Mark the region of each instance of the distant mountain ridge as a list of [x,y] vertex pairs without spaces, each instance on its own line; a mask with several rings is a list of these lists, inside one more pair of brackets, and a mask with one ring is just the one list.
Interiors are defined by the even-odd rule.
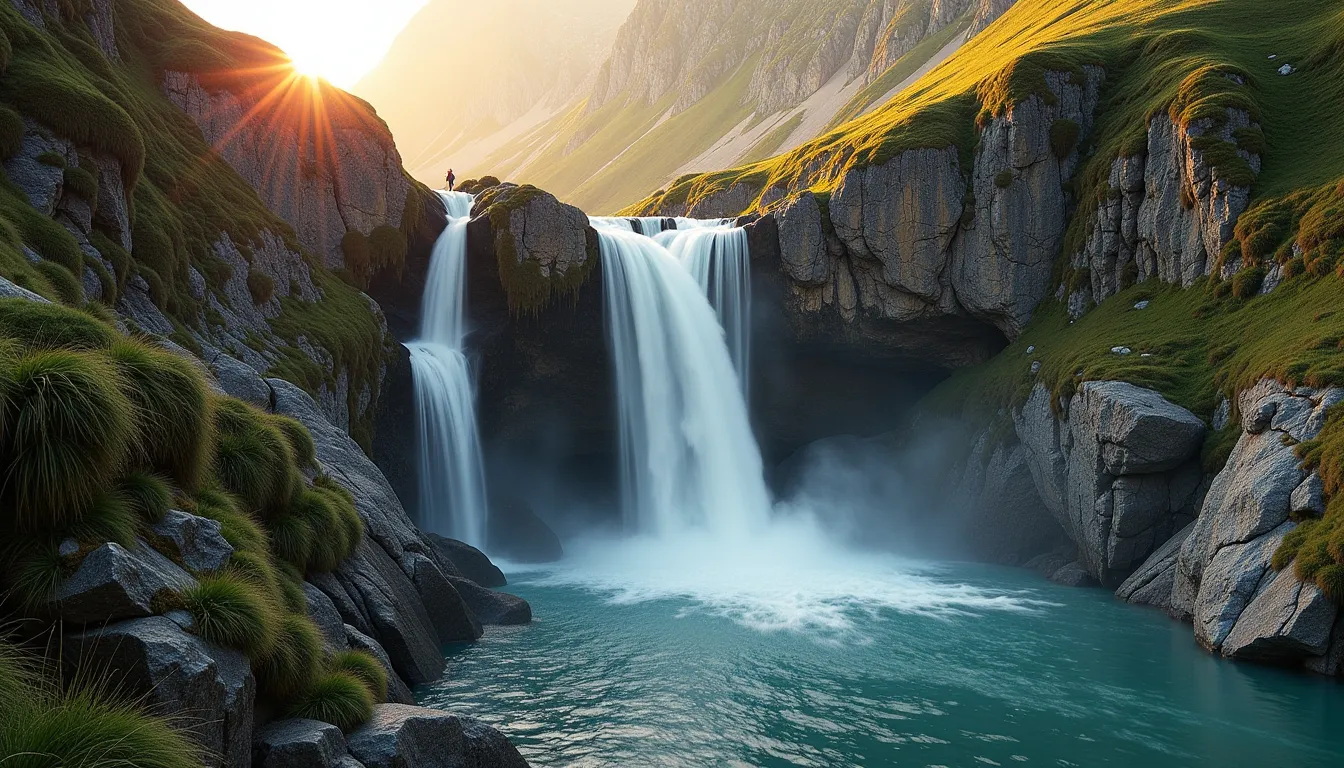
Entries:
[[[595,61],[570,50],[552,34],[541,44],[521,33],[509,45],[549,50],[558,45],[557,60],[575,68],[565,82],[578,84],[568,92],[522,66],[496,70],[479,80],[494,89],[478,104],[472,82],[452,88],[463,95],[455,105],[431,98],[411,103],[394,95],[408,83],[427,80],[427,73],[403,62],[421,60],[441,36],[455,34],[435,20],[452,2],[442,0],[427,7],[398,42],[384,65],[354,90],[374,103],[392,128],[414,174],[434,182],[444,165],[453,165],[461,176],[488,173],[537,184],[594,213],[623,208],[684,173],[729,166],[786,150],[880,104],[1001,14],[1014,0],[733,0],[640,0],[608,40],[609,54]],[[482,115],[483,108],[500,100],[532,104]],[[598,26],[587,13],[574,15],[575,23]],[[592,68],[584,77],[576,73],[585,61]],[[621,10],[613,1],[608,22]],[[428,124],[440,125],[437,138]],[[461,133],[453,138],[443,125]]]

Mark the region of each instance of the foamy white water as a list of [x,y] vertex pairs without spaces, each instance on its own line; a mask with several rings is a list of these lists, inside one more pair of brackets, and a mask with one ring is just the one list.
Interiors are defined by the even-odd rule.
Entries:
[[629,532],[663,538],[693,530],[731,542],[746,542],[769,523],[770,501],[763,477],[761,456],[750,427],[740,387],[717,317],[700,287],[672,254],[652,239],[614,228],[600,227],[599,232],[605,281],[608,334],[616,374],[625,516]]
[[423,301],[420,339],[407,345],[411,354],[419,432],[418,468],[420,497],[417,523],[423,528],[485,548],[487,505],[484,469],[475,413],[475,387],[465,350],[466,327],[465,312],[467,227],[474,196],[457,192],[439,192],[449,213],[449,224],[435,243]]
[[680,614],[701,613],[722,617],[756,630],[797,632],[828,640],[864,640],[882,610],[938,618],[1006,611],[1030,611],[1049,605],[1028,594],[972,586],[942,577],[940,567],[881,553],[859,552],[835,543],[810,516],[775,518],[747,542],[725,538],[704,530],[687,530],[667,536],[637,536],[621,540],[589,539],[570,543],[567,559],[533,578],[537,584],[574,586],[601,594],[616,605],[666,600],[686,600],[693,605],[678,609]]
[[717,312],[744,394],[749,391],[751,339],[751,305],[752,297],[748,235],[745,229],[730,226],[730,222],[722,222],[715,226],[697,226],[663,232],[655,237],[683,264],[696,280]]

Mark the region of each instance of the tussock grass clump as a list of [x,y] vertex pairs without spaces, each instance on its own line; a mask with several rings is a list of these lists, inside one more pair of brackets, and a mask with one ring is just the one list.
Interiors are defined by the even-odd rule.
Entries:
[[171,719],[146,713],[107,688],[81,680],[70,686],[61,686],[39,663],[0,641],[0,751],[6,768],[125,768],[196,768],[204,763],[205,754],[184,732],[176,729]]
[[131,500],[117,490],[99,490],[76,521],[60,532],[74,537],[83,544],[96,545],[105,542],[114,542],[128,549],[136,546],[136,538],[143,527],[143,521]]
[[328,664],[329,668],[335,671],[347,673],[361,680],[367,687],[376,702],[386,701],[388,685],[387,672],[380,662],[367,652],[360,650],[348,650],[334,654]]
[[20,150],[25,129],[22,118],[16,111],[6,105],[0,105],[0,159],[7,160],[17,155]]
[[82,167],[66,167],[63,176],[63,182],[67,190],[72,192],[91,204],[96,204],[98,197],[98,180],[92,173]]
[[124,393],[122,381],[115,368],[92,353],[68,350],[35,350],[15,361],[3,386],[9,402],[4,415],[3,442],[0,453],[4,474],[0,476],[0,495],[13,523],[23,530],[37,530],[48,526],[74,523],[99,490],[108,486],[128,455],[135,430],[134,410]]
[[48,282],[54,290],[59,301],[70,306],[78,306],[84,303],[85,297],[83,286],[70,269],[54,261],[42,261],[34,265],[36,269]]
[[251,271],[247,278],[247,285],[254,304],[261,305],[270,301],[274,295],[275,286],[274,281],[270,276],[258,271]]
[[307,517],[292,510],[288,510],[269,519],[268,526],[270,530],[273,550],[278,558],[306,572],[313,557],[319,538],[326,538],[329,534],[314,528]]
[[296,419],[286,416],[272,415],[271,420],[283,433],[290,446],[295,460],[300,467],[313,467],[316,462],[316,448],[314,440],[307,427]]
[[186,610],[192,615],[196,633],[207,640],[244,651],[252,659],[262,658],[273,649],[278,637],[278,610],[256,585],[234,575],[205,576],[193,587],[185,591],[182,596]]
[[[3,570],[5,589],[0,590],[0,600],[13,601],[22,609],[29,612],[34,612],[50,604],[54,599],[60,586],[69,573],[66,560],[60,554],[58,541],[53,537],[19,537],[0,547],[0,566]],[[0,696],[4,695],[4,681],[0,678]]]
[[131,385],[129,392],[139,414],[138,423],[137,457],[144,466],[164,473],[186,491],[198,487],[206,470],[213,441],[210,395],[203,374],[190,362],[167,351],[138,340],[121,339],[111,345],[109,355],[124,378]]
[[323,641],[319,630],[305,614],[290,613],[283,616],[278,624],[276,642],[270,652],[259,659],[255,666],[260,687],[267,694],[280,701],[289,700],[301,694],[320,674],[323,649]]
[[111,346],[118,335],[114,329],[82,312],[70,308],[33,302],[22,299],[0,299],[0,334],[19,340],[28,348],[53,348],[68,347],[82,349],[105,349]]
[[348,732],[367,722],[372,715],[374,702],[373,697],[363,680],[347,672],[329,671],[318,676],[306,690],[294,699],[286,713],[291,717],[315,719],[332,724]]
[[215,456],[215,472],[221,484],[253,510],[269,515],[281,509],[292,496],[299,479],[293,452],[284,434],[268,415],[243,402],[229,399],[216,399],[215,424],[218,435]]
[[118,493],[125,498],[133,511],[141,519],[151,524],[160,522],[172,507],[173,495],[171,487],[162,477],[144,472],[132,472],[123,476],[118,484]]
[[269,551],[269,535],[252,516],[242,510],[237,499],[227,492],[217,488],[204,488],[195,497],[195,514],[221,522],[221,534],[236,550]]

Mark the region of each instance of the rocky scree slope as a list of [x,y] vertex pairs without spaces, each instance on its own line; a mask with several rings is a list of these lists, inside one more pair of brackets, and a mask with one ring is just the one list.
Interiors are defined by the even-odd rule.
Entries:
[[700,0],[687,4],[642,0],[631,10],[590,90],[550,121],[521,132],[489,156],[483,167],[547,189],[591,212],[610,212],[683,173],[762,157],[812,138],[836,120],[856,116],[884,100],[922,66],[955,48],[971,28],[983,29],[1006,5],[988,0],[828,0],[824,2],[723,2]]
[[[0,385],[6,404],[0,417],[5,568],[0,573],[0,614],[32,643],[45,637],[70,670],[117,669],[116,685],[141,695],[140,706],[174,714],[198,748],[167,764],[249,765],[268,760],[269,741],[253,739],[267,721],[304,716],[291,742],[334,744],[317,764],[439,764],[467,756],[493,766],[523,764],[499,733],[466,718],[383,707],[382,701],[410,703],[409,686],[435,678],[442,669],[441,643],[479,638],[480,620],[515,622],[531,618],[524,602],[472,584],[454,564],[455,551],[417,531],[385,480],[351,435],[367,439],[390,341],[378,304],[352,286],[362,278],[348,260],[336,270],[292,224],[269,210],[262,196],[205,139],[192,117],[208,116],[199,94],[247,93],[255,74],[231,77],[233,71],[282,66],[273,47],[207,26],[176,3],[153,0],[66,3],[17,1],[0,5],[0,122],[4,131],[0,216]],[[340,177],[307,167],[335,208],[354,200],[368,252],[401,258],[409,238],[396,224],[415,197],[370,111],[332,119],[359,153],[342,157]],[[163,87],[187,74],[195,94],[181,107]],[[400,185],[407,190],[399,209],[376,206]],[[437,750],[400,753],[402,743],[438,744]],[[372,129],[361,145],[348,118]],[[351,732],[348,748],[331,726]],[[247,172],[247,154],[232,157]]]
[[[1197,640],[1226,655],[1337,671],[1333,605],[1344,597],[1344,549],[1338,545],[1339,451],[1331,414],[1342,379],[1336,311],[1344,156],[1313,139],[1337,127],[1344,11],[1307,2],[1281,4],[1282,32],[1246,41],[1264,10],[1258,2],[1077,4],[1052,0],[1022,0],[951,58],[887,105],[785,155],[734,169],[688,178],[627,211],[631,214],[748,216],[758,268],[784,286],[789,322],[799,332],[837,324],[863,344],[895,346],[952,332],[969,320],[997,332],[1008,348],[941,385],[923,404],[925,412],[988,426],[966,439],[968,458],[952,462],[970,496],[1015,487],[1013,503],[981,503],[989,530],[1044,508],[1055,531],[995,555],[1017,563],[1038,554],[1062,580],[1124,586],[1122,593],[1195,620]],[[1033,487],[1011,486],[1010,477],[1026,467]],[[930,364],[960,365],[930,352]]]

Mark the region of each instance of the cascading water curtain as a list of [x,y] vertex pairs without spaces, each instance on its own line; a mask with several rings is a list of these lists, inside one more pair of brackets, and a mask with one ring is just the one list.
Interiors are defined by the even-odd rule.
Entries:
[[740,540],[767,523],[771,509],[760,454],[748,421],[747,410],[718,320],[704,293],[676,258],[656,241],[622,229],[599,228],[609,340],[616,377],[626,519],[630,530],[659,537],[697,529]]
[[420,339],[407,345],[411,355],[419,433],[419,524],[426,529],[483,548],[487,546],[487,501],[483,459],[475,414],[475,388],[465,350],[465,306],[467,231],[473,198],[470,194],[440,192],[449,213],[449,224],[435,244],[423,303]]
[[667,243],[669,251],[682,262],[699,284],[718,314],[741,386],[744,397],[749,393],[751,345],[751,305],[752,299],[748,234],[744,229],[720,226],[698,227],[663,234],[658,240]]

